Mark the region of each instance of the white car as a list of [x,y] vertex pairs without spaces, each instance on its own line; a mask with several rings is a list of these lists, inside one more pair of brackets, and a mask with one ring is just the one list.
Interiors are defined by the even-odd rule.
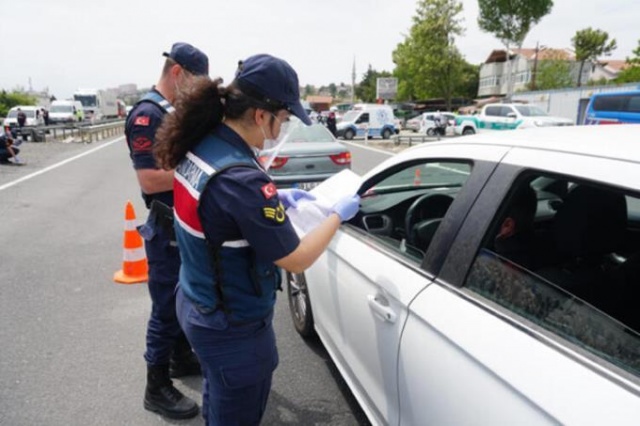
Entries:
[[343,224],[325,253],[303,274],[287,274],[287,288],[294,327],[304,338],[316,332],[373,425],[502,425],[547,424],[638,425],[640,420],[640,181],[640,125],[535,128],[525,132],[497,132],[473,136],[461,140],[418,145],[386,160],[363,177],[361,210],[349,223]]
[[[435,121],[435,117],[437,114],[437,112],[431,112],[427,113],[423,113],[421,116],[420,125],[418,132],[430,136],[435,136],[436,134],[435,128],[437,127]],[[453,129],[455,125],[455,121],[456,115],[452,113],[445,112],[441,112],[442,118],[446,120],[447,126],[445,130],[448,135],[454,135]]]

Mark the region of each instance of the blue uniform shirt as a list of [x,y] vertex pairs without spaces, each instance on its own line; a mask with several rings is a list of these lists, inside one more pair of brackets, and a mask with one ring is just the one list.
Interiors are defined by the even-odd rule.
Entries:
[[[134,169],[138,170],[143,169],[157,169],[156,161],[153,155],[153,147],[155,143],[155,135],[165,115],[165,111],[157,105],[151,102],[141,102],[132,109],[127,118],[125,128],[126,139],[128,144]],[[154,194],[143,194],[143,197],[148,207],[152,199],[156,199],[170,206],[173,206],[173,199],[172,190]]]
[[[267,174],[262,170],[246,167],[232,167],[218,173],[207,185],[200,199],[203,228],[208,239],[217,247],[221,242],[246,239],[255,252],[258,260],[272,262],[288,255],[296,249],[300,241],[288,218],[283,214],[277,214],[279,208],[282,209],[273,183]],[[240,136],[223,123],[214,131],[215,135],[228,141],[255,156],[251,149]]]

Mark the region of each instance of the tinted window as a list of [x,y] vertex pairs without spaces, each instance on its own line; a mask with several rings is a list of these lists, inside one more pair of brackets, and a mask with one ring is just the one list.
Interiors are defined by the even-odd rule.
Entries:
[[361,123],[368,123],[369,121],[369,113],[362,113],[362,115],[357,119],[356,124]]
[[639,198],[636,194],[625,194],[614,188],[596,187],[586,183],[548,177],[538,177],[520,183],[514,187],[491,228],[466,280],[467,288],[587,351],[640,377],[640,310],[637,305],[639,293],[636,285],[640,280],[640,238],[637,234],[637,224],[628,217],[629,205],[638,206]]
[[640,94],[638,95],[619,95],[597,96],[593,102],[593,109],[596,111],[623,112],[640,112]]
[[500,106],[490,106],[485,109],[485,115],[490,116],[500,116],[503,114],[501,113],[502,107]]

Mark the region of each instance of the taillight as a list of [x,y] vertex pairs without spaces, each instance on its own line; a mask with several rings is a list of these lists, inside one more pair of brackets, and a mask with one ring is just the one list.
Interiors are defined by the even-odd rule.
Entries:
[[[270,169],[278,169],[284,166],[287,162],[289,158],[287,157],[283,157],[277,156],[273,161],[270,166]],[[267,156],[262,156],[258,158],[259,162],[264,166],[266,166],[267,161],[271,157]]]
[[335,163],[339,165],[343,165],[350,164],[351,162],[351,153],[349,152],[343,152],[343,153],[332,155],[330,155],[331,160]]

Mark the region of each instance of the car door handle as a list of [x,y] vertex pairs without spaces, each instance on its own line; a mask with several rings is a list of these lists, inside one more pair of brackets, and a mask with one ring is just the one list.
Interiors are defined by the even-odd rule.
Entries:
[[396,321],[397,316],[393,310],[388,306],[387,300],[383,297],[379,295],[376,296],[372,295],[367,295],[368,303],[371,309],[381,317],[384,321],[392,323]]

